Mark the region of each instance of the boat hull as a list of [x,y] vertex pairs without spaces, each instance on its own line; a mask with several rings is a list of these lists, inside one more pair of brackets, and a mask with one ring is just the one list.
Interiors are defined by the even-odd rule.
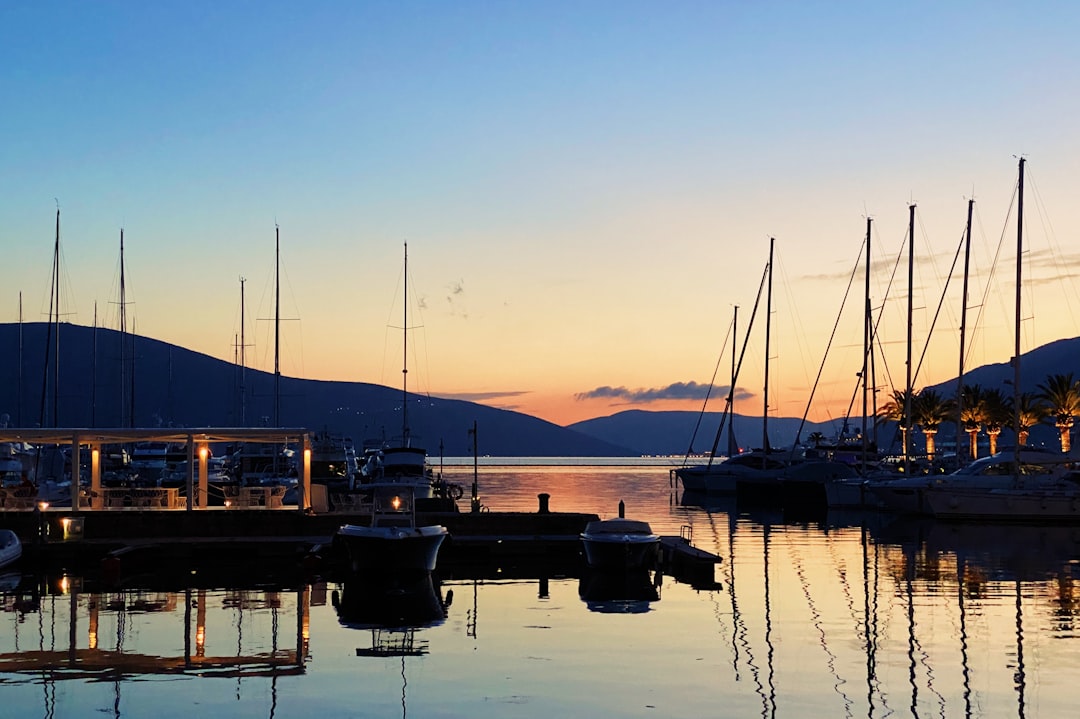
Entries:
[[622,571],[638,569],[652,569],[655,565],[659,549],[659,538],[651,540],[633,540],[623,541],[606,539],[582,539],[587,564],[593,569],[611,571]]
[[606,571],[624,571],[642,569],[651,569],[655,566],[659,552],[659,536],[653,533],[647,522],[621,518],[590,522],[581,535],[581,539],[587,564],[594,569]]
[[1071,491],[999,489],[980,491],[971,491],[936,489],[924,490],[924,500],[931,515],[941,519],[987,519],[1017,521],[1074,521],[1080,518],[1080,491]]
[[0,530],[0,569],[5,568],[17,562],[22,557],[22,545],[16,534],[9,530]]
[[439,550],[448,534],[446,528],[440,525],[416,527],[367,527],[355,525],[343,525],[336,534],[336,539],[343,544],[348,554],[352,572],[430,572],[435,570]]

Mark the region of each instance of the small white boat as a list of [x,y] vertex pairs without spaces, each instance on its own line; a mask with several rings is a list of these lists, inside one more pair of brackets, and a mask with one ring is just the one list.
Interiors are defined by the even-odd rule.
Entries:
[[625,519],[621,517],[587,523],[584,533],[580,535],[584,548],[587,564],[594,569],[620,571],[643,568],[650,569],[654,567],[659,551],[659,536],[652,532],[650,525],[645,521]]
[[17,535],[12,530],[0,530],[0,569],[13,564],[22,556],[22,545]]
[[347,524],[340,526],[335,538],[345,545],[353,572],[389,572],[394,573],[418,571],[430,572],[435,570],[439,550],[448,533],[446,527],[439,525],[416,526],[412,497],[407,494],[392,494],[387,490],[396,491],[401,489],[388,485],[375,488],[372,500],[372,518],[370,526]]

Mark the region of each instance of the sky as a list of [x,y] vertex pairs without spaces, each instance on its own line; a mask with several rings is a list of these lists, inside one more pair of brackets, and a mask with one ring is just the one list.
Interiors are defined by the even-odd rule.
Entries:
[[[880,316],[876,385],[883,394],[905,387],[908,205],[916,204],[912,329],[917,388],[955,377],[959,364],[960,270],[945,284],[964,231],[968,198],[975,198],[966,366],[1008,361],[1014,346],[1017,157],[1027,157],[1022,351],[1078,334],[1078,150],[1080,5],[1068,2],[558,2],[14,2],[0,5],[0,322],[27,321],[47,320],[57,206],[61,214],[61,314],[72,323],[119,328],[119,234],[123,228],[127,329],[233,362],[242,343],[247,366],[273,371],[273,317],[280,317],[280,369],[287,376],[400,385],[405,362],[410,390],[525,412],[562,425],[629,409],[720,409],[730,381],[730,324],[737,305],[740,349],[775,237],[769,363],[769,414],[827,419],[846,414],[862,363],[863,247],[867,216],[872,219],[871,305]],[[763,413],[766,299],[762,298],[738,377],[737,412]],[[275,228],[280,232],[280,308],[274,312]]]

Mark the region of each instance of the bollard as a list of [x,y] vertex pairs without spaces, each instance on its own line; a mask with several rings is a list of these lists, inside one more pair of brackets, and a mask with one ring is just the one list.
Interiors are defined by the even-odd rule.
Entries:
[[625,505],[623,500],[620,500],[618,507],[618,514],[619,518],[625,518]]
[[539,503],[539,507],[538,512],[541,514],[545,514],[549,513],[549,502],[550,496],[547,492],[538,494]]

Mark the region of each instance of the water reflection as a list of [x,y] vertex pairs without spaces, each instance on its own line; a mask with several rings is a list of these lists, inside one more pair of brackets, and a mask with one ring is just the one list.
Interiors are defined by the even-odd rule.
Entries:
[[653,602],[659,601],[660,597],[658,590],[660,576],[643,568],[621,572],[589,570],[584,572],[579,580],[579,595],[590,611],[602,613],[615,613],[632,614],[648,612]]
[[[852,514],[806,520],[722,501],[697,503],[669,489],[666,470],[626,479],[611,469],[535,473],[559,510],[579,511],[625,504],[666,535],[692,526],[694,545],[722,556],[715,587],[706,589],[654,574],[603,578],[585,573],[583,566],[541,561],[441,566],[439,575],[384,580],[352,576],[282,581],[229,568],[213,574],[125,577],[125,586],[105,585],[89,571],[85,576],[0,576],[0,675],[7,716],[304,716],[401,715],[494,717],[609,716],[868,717],[1070,716],[1080,664],[1076,565],[1080,564],[1080,528],[894,521],[888,515]],[[535,511],[535,488],[516,488],[522,503],[495,507],[507,511]],[[498,504],[500,496],[488,485],[484,503]]]
[[[1057,685],[1064,666],[1075,667],[1076,616],[1080,608],[1075,592],[1075,568],[1080,559],[1080,527],[972,524],[901,520],[879,513],[832,514],[824,521],[797,521],[776,513],[767,514],[715,498],[680,495],[673,506],[701,529],[708,528],[717,551],[724,555],[731,623],[729,634],[736,682],[747,669],[763,718],[795,711],[783,699],[816,672],[837,697],[835,715],[889,716],[904,707],[913,716],[981,716],[990,705],[996,713],[1011,703],[1007,716],[1027,717],[1032,707],[1032,686],[1039,686],[1040,714],[1049,706],[1068,707],[1067,695],[1046,692],[1047,685]],[[796,661],[786,642],[776,642],[777,636],[789,637],[796,615],[806,622],[800,636],[818,641],[820,661],[807,663],[802,652]],[[846,647],[854,637],[863,651],[863,697],[849,691],[855,676]],[[1031,641],[1039,648],[1038,683],[1032,682]],[[845,632],[836,609],[845,605],[853,624]],[[829,574],[838,580],[839,596],[830,597]],[[777,586],[784,606],[777,616]],[[746,613],[748,604],[757,608],[758,616]],[[798,607],[791,600],[798,593],[803,599]],[[988,649],[1004,647],[992,656]]]
[[342,625],[352,628],[393,627],[411,627],[416,628],[436,625],[444,621],[453,598],[453,591],[449,590],[444,599],[431,573],[419,572],[410,574],[373,576],[351,575],[341,583],[341,590],[333,590],[332,601]]
[[407,715],[407,697],[408,685],[406,657],[424,657],[428,652],[428,640],[417,637],[422,629],[443,624],[453,599],[453,590],[448,590],[444,599],[434,576],[425,572],[410,572],[401,574],[349,575],[342,583],[341,590],[332,593],[332,601],[342,626],[352,629],[367,629],[370,633],[370,645],[355,647],[356,657],[396,659],[400,661],[401,692],[400,697],[402,718]]

